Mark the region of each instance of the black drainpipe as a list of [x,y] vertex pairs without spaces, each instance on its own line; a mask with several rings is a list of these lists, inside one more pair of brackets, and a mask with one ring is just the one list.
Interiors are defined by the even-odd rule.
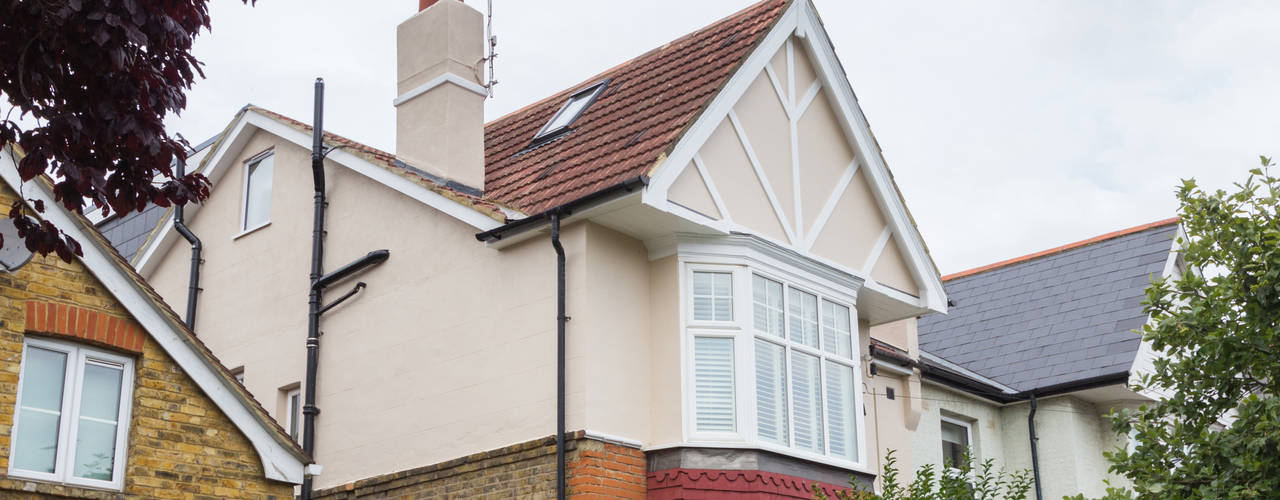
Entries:
[[551,242],[556,252],[557,272],[557,406],[556,457],[557,463],[556,488],[558,500],[566,500],[566,470],[565,447],[566,405],[566,323],[569,319],[566,315],[566,276],[565,253],[559,237],[561,214],[554,211],[550,216],[551,232]]
[[[193,331],[196,317],[197,299],[200,290],[199,285],[202,245],[200,239],[185,225],[184,208],[183,204],[175,204],[174,215],[174,226],[178,233],[191,244],[191,258],[188,295],[185,322],[188,328]],[[176,176],[180,178],[185,175],[185,162],[178,162]]]
[[1037,500],[1042,500],[1041,480],[1038,459],[1038,455],[1037,440],[1035,428],[1035,418],[1037,407],[1037,402],[1035,393],[1030,393],[1030,409],[1028,417],[1028,423],[1030,446],[1033,475],[1036,495]]
[[[357,283],[354,288],[328,305],[322,305],[323,292],[325,288],[366,268],[386,261],[389,257],[389,250],[376,250],[357,260],[350,263],[327,275],[322,274],[325,211],[326,207],[323,161],[326,154],[323,142],[323,104],[324,84],[322,78],[317,78],[315,84],[314,119],[313,124],[312,167],[314,190],[314,211],[309,299],[308,328],[306,343],[307,355],[304,393],[303,418],[303,451],[314,460],[315,418],[320,412],[315,403],[320,334],[319,321],[322,314],[355,295],[367,286],[364,282]],[[301,500],[310,500],[312,496],[312,476],[306,474],[301,487]]]

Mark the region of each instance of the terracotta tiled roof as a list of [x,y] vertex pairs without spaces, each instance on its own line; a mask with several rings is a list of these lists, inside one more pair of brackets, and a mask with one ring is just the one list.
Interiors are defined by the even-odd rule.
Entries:
[[[783,13],[790,0],[766,0],[615,67],[566,90],[485,125],[485,197],[533,215],[636,177],[646,175],[661,161]],[[536,133],[572,94],[606,78],[610,82],[595,102],[577,119],[569,133],[539,147],[527,149]]]

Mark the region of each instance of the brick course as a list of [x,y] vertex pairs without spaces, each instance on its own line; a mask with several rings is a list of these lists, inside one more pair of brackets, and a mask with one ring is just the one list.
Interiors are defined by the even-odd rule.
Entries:
[[[159,498],[220,498],[291,499],[293,485],[266,480],[258,454],[238,429],[158,345],[144,334],[124,308],[80,262],[66,263],[53,256],[36,258],[15,273],[0,272],[0,498],[49,498],[126,499]],[[112,492],[6,477],[23,341],[30,334],[105,347],[133,355],[136,359],[132,406],[123,492]],[[0,184],[0,206],[8,206],[15,200],[12,191]]]
[[[366,479],[315,492],[315,500],[451,498],[506,499],[510,498],[547,499],[555,497],[555,438],[551,436],[436,464]],[[576,499],[646,499],[644,453],[638,449],[589,438],[581,431],[570,433],[566,442],[566,456],[568,497]]]

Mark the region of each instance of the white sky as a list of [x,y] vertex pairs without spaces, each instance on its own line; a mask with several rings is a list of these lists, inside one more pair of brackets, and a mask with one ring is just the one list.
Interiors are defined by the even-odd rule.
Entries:
[[[950,273],[1174,215],[1174,190],[1180,178],[1195,177],[1204,185],[1222,187],[1243,179],[1260,154],[1280,155],[1280,63],[1280,2],[1098,1],[911,2],[816,0],[817,7],[898,183],[942,273]],[[319,75],[327,81],[326,129],[392,152],[394,145],[395,26],[417,10],[415,0],[263,0],[251,9],[237,0],[213,0],[211,7],[213,31],[198,38],[195,51],[208,77],[189,93],[188,109],[168,124],[195,144],[219,132],[239,108],[248,102],[310,122],[312,81]],[[519,108],[751,4],[753,0],[494,0],[494,31],[499,37],[496,97],[487,103],[488,120]]]

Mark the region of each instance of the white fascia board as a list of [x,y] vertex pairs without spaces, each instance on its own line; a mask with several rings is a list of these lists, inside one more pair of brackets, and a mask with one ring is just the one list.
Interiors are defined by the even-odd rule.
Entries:
[[[1150,341],[1144,338],[1141,342],[1130,367],[1128,383],[1132,385],[1140,380],[1142,374],[1154,372],[1154,361],[1162,354],[1155,350]],[[1179,221],[1179,226],[1174,238],[1161,275],[1162,279],[1169,280],[1178,278],[1179,272],[1177,263],[1182,249],[1183,242],[1188,241],[1185,229]],[[1167,398],[1170,394],[1150,388],[1145,388],[1137,393],[1153,400]],[[1152,318],[1148,315],[1147,324],[1152,323]]]
[[261,459],[266,478],[295,484],[302,484],[305,463],[297,454],[275,439],[274,430],[265,423],[247,401],[227,385],[217,371],[221,370],[199,354],[199,348],[191,343],[193,339],[177,331],[160,308],[118,264],[76,220],[63,210],[40,182],[22,183],[18,174],[7,160],[10,154],[7,150],[0,153],[0,175],[9,186],[27,196],[43,202],[47,208],[41,216],[81,243],[84,256],[80,258],[86,267],[165,351],[249,440]]
[[[339,148],[331,151],[325,158],[455,218],[482,232],[501,226],[500,222],[478,211],[417,184],[344,149]],[[209,154],[197,171],[203,172],[216,187],[220,178],[230,169],[230,165],[256,130],[262,130],[309,150],[311,146],[311,136],[305,132],[274,118],[252,110],[247,110],[237,120],[223,140],[219,141],[217,149]],[[177,239],[172,230],[172,213],[163,218],[161,233],[140,251],[141,259],[135,259],[134,266],[145,274],[153,268],[155,258],[164,254],[168,247]],[[199,204],[188,209],[187,216],[189,221],[199,210]]]

